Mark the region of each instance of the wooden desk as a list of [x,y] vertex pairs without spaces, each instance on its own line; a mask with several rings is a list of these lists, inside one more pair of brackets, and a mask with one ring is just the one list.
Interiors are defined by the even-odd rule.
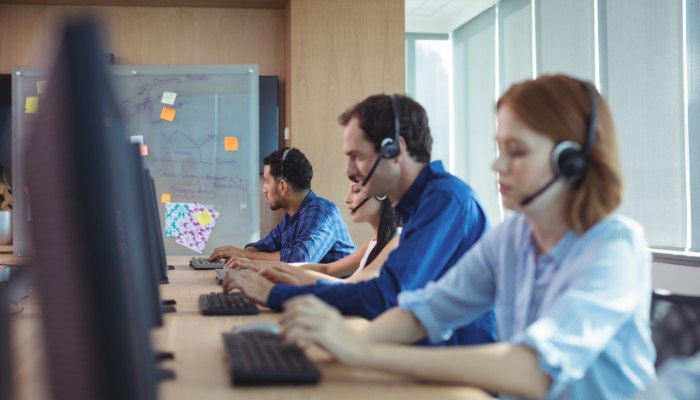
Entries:
[[[168,272],[170,284],[160,286],[161,297],[165,299],[175,299],[177,312],[164,315],[164,327],[155,330],[153,334],[153,347],[158,350],[174,352],[176,359],[163,362],[161,367],[174,370],[178,378],[160,384],[160,398],[169,400],[190,399],[300,399],[429,399],[459,399],[474,400],[491,399],[483,391],[467,387],[426,384],[397,375],[348,367],[335,361],[325,352],[318,348],[310,348],[307,353],[321,371],[322,377],[320,384],[312,386],[293,386],[241,388],[231,386],[229,372],[221,337],[221,333],[237,326],[255,322],[276,322],[281,315],[265,309],[257,316],[242,316],[204,317],[199,312],[197,302],[199,294],[222,290],[216,281],[214,271],[195,271],[186,265],[190,257],[169,257],[168,262],[177,268]],[[25,311],[12,319],[15,373],[15,395],[17,399],[48,399],[42,336],[36,294],[21,302],[25,305]],[[348,323],[353,327],[360,328],[368,322],[359,318],[348,318]]]

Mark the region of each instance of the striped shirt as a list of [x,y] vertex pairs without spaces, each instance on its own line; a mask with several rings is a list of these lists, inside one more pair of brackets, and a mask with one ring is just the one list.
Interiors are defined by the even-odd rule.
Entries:
[[487,234],[439,281],[430,283],[423,289],[400,293],[399,307],[412,311],[425,327],[431,341],[442,341],[449,337],[454,329],[468,324],[491,306],[495,305],[499,340],[528,346],[538,353],[540,369],[553,379],[547,399],[598,400],[627,398],[636,394],[654,379],[655,350],[650,337],[649,321],[651,290],[651,261],[642,229],[636,222],[618,215],[608,217],[581,235],[572,230],[566,233],[549,253],[538,254],[529,223],[523,214],[517,214]]
[[344,258],[354,253],[356,249],[338,208],[334,203],[315,195],[314,191],[310,191],[302,202],[297,211],[291,216],[285,213],[283,220],[262,240],[245,245],[255,247],[261,252],[273,253],[280,252],[280,261],[290,263],[304,262],[309,263],[330,263]]

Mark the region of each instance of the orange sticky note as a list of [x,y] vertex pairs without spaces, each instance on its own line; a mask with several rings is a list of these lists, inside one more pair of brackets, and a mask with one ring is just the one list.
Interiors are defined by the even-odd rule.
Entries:
[[143,156],[147,156],[148,154],[148,149],[147,145],[140,145],[140,149],[142,157]]
[[161,198],[161,202],[164,203],[169,203],[171,200],[171,195],[169,194],[162,194]]
[[209,213],[206,209],[200,213],[196,215],[196,217],[201,226],[204,226],[213,221],[213,219]]
[[165,120],[172,121],[173,121],[176,111],[176,110],[167,107],[163,107],[162,114],[161,112],[160,118]]
[[234,151],[238,150],[238,141],[236,137],[226,137],[225,140],[225,150],[228,151]]

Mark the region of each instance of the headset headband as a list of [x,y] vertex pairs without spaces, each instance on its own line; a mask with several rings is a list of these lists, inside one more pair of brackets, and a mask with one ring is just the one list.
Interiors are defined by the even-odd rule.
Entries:
[[291,149],[289,149],[289,148],[285,150],[282,157],[281,166],[281,170],[280,175],[278,178],[278,180],[287,182],[287,178],[284,177],[283,166],[284,168],[284,162],[287,156]]

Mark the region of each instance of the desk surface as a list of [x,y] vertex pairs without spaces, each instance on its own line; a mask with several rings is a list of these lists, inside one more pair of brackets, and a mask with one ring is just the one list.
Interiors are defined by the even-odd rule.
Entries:
[[[235,399],[364,399],[432,399],[436,398],[478,400],[491,398],[482,391],[470,387],[428,384],[396,375],[348,367],[337,362],[319,348],[310,348],[307,353],[321,371],[322,377],[320,384],[312,386],[294,386],[239,388],[231,386],[228,367],[220,334],[236,326],[257,322],[276,322],[281,315],[264,308],[258,316],[203,316],[199,313],[197,301],[200,294],[221,290],[216,280],[214,271],[195,271],[186,265],[190,257],[168,257],[168,262],[177,268],[168,272],[170,284],[160,285],[161,298],[177,300],[177,312],[164,315],[164,326],[153,331],[153,347],[158,350],[174,352],[176,359],[163,362],[161,367],[175,371],[177,379],[166,381],[159,386],[160,398],[169,400],[190,399],[231,399],[235,393]],[[15,398],[20,399],[48,399],[42,335],[40,324],[38,303],[34,294],[22,301],[25,311],[12,319],[15,374]],[[348,323],[354,328],[360,328],[368,322],[359,318],[348,318]],[[0,262],[10,263],[10,258],[1,257]]]

